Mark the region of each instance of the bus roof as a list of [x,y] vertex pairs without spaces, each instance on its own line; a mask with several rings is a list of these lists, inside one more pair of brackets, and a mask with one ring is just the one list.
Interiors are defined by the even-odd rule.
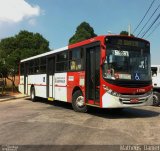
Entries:
[[54,50],[44,53],[31,57],[21,60],[20,62],[24,62],[27,61],[38,58],[52,54],[63,51],[68,49],[68,46],[64,47]]
[[64,51],[68,49],[76,48],[76,47],[85,45],[89,43],[98,41],[102,40],[107,36],[99,36],[86,40],[80,42],[70,45],[57,49],[44,53],[31,57],[21,60],[20,62],[23,62],[38,58],[45,56],[46,56],[56,53]]

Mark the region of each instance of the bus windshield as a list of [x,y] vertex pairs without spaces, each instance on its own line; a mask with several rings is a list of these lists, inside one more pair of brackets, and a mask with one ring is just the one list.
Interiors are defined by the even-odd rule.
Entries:
[[103,65],[103,76],[105,79],[118,80],[130,80],[143,81],[147,81],[151,80],[150,63],[150,55],[149,48],[145,47],[141,47],[128,45],[112,45],[108,44],[106,52],[106,57],[105,61]]

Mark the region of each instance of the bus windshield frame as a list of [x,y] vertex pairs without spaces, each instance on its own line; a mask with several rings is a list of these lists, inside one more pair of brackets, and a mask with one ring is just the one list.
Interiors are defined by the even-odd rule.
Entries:
[[138,82],[143,81],[151,81],[151,74],[150,70],[151,66],[150,57],[150,46],[149,42],[140,39],[134,38],[120,37],[116,37],[112,36],[114,37],[108,37],[105,39],[106,45],[106,58],[102,67],[103,67],[103,78],[107,81],[121,81],[125,82],[126,81],[130,81],[134,82],[134,81]]

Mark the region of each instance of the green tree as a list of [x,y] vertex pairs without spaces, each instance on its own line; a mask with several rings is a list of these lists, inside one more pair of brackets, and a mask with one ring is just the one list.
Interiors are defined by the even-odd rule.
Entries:
[[82,22],[77,28],[75,33],[69,40],[69,44],[73,44],[87,39],[92,38],[96,36],[98,36],[94,33],[94,29],[86,22]]
[[[34,33],[30,32],[23,30],[25,31],[20,31],[19,34],[18,34],[13,37],[6,38],[1,40],[0,45],[0,72],[5,76],[3,77],[7,78],[12,81],[13,87],[14,85],[15,79],[15,75],[18,74],[18,68],[20,60],[23,59],[36,55],[49,51],[49,43],[43,36],[38,33]],[[10,75],[13,78],[9,78]]]
[[[128,31],[122,31],[121,30],[120,35],[127,35],[128,37]],[[134,35],[132,34],[130,35],[134,37]]]

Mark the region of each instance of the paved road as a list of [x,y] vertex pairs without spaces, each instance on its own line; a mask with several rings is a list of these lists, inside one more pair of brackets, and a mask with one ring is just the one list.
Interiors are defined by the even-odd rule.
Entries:
[[90,145],[95,144],[93,145],[121,144],[160,144],[160,107],[152,107],[154,106],[136,108],[124,109],[123,111],[119,112],[105,110],[93,108],[87,113],[78,113],[73,111],[71,105],[69,104],[59,102],[49,103],[45,103],[43,99],[43,101],[36,102],[32,102],[28,99],[20,99],[11,101],[4,102],[0,102],[0,144],[29,145]]

